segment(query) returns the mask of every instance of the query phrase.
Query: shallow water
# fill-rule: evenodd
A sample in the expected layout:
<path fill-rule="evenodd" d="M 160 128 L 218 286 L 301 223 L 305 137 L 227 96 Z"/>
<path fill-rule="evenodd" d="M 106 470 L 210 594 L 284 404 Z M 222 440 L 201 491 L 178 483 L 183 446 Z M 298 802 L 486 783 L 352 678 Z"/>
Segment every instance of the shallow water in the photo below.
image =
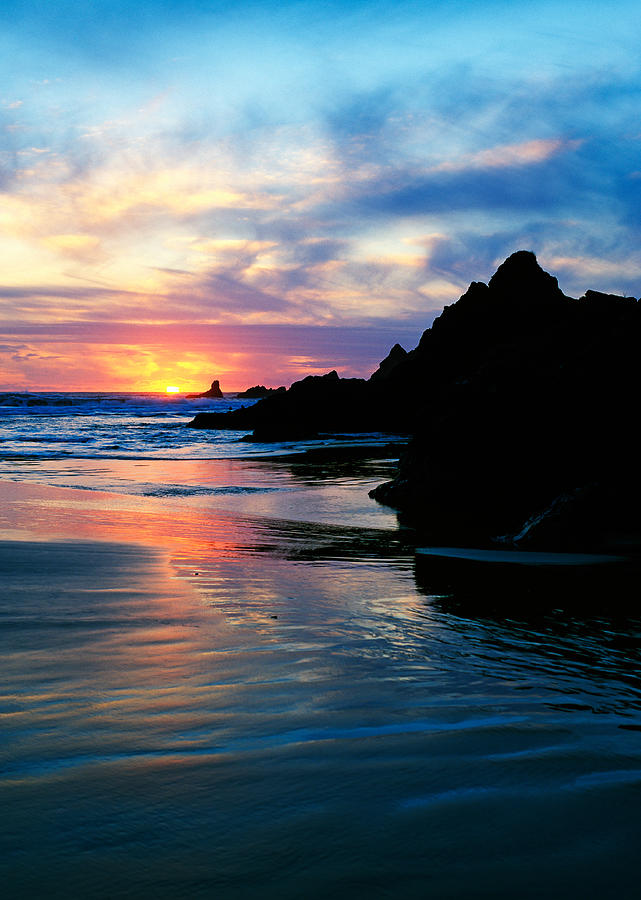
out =
<path fill-rule="evenodd" d="M 417 571 L 410 533 L 305 522 L 191 505 L 165 497 L 122 496 L 14 484 L 4 485 L 0 530 L 31 540 L 5 543 L 0 563 L 4 586 L 0 608 L 3 681 L 2 803 L 4 828 L 0 858 L 5 896 L 90 897 L 410 897 L 579 897 L 636 896 L 637 822 L 641 808 L 641 619 L 631 607 L 629 581 L 546 581 L 461 574 L 423 563 Z"/>

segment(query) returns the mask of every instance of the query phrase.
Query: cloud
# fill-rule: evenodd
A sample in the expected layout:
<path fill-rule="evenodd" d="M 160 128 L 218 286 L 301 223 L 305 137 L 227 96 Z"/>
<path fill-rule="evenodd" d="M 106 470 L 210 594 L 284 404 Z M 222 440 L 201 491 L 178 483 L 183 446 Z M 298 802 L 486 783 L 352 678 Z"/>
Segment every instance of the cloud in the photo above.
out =
<path fill-rule="evenodd" d="M 461 158 L 451 161 L 445 161 L 434 167 L 432 171 L 439 172 L 453 172 L 480 169 L 506 169 L 539 164 L 546 161 L 560 153 L 576 149 L 583 144 L 584 140 L 575 140 L 571 141 L 558 139 L 538 139 L 525 141 L 520 143 L 495 146 L 466 155 Z"/>
<path fill-rule="evenodd" d="M 288 307 L 287 301 L 266 291 L 255 288 L 230 274 L 212 273 L 200 286 L 201 291 L 208 300 L 210 296 L 212 306 L 227 309 L 235 314 L 254 311 L 280 311 Z"/>
<path fill-rule="evenodd" d="M 12 357 L 13 361 L 20 363 L 33 360 L 43 361 L 56 360 L 63 358 L 58 355 L 49 355 L 34 351 L 30 352 L 24 353 L 15 353 Z"/>
<path fill-rule="evenodd" d="M 384 216 L 425 216 L 464 211 L 482 210 L 488 213 L 515 210 L 522 214 L 527 212 L 539 214 L 543 210 L 559 211 L 568 207 L 570 191 L 578 192 L 585 187 L 587 180 L 578 164 L 560 156 L 560 149 L 564 148 L 566 157 L 573 153 L 578 143 L 556 140 L 552 142 L 528 142 L 518 148 L 489 148 L 473 155 L 465 162 L 460 160 L 442 163 L 429 170 L 400 169 L 386 172 L 384 176 L 368 183 L 355 186 L 349 199 L 356 207 Z M 539 152 L 526 154 L 524 148 L 536 147 Z"/>
<path fill-rule="evenodd" d="M 43 243 L 49 248 L 76 259 L 85 260 L 93 260 L 101 257 L 100 248 L 100 241 L 97 237 L 86 234 L 58 234 L 48 236 L 43 239 Z"/>

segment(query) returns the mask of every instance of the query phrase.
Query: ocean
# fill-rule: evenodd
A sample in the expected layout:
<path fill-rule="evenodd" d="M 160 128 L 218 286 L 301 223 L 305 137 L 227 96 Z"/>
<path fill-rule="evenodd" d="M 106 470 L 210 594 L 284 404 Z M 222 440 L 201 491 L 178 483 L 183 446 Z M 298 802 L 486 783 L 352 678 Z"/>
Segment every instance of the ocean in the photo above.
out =
<path fill-rule="evenodd" d="M 317 455 L 325 449 L 365 445 L 384 448 L 392 435 L 342 435 L 340 440 L 325 438 L 303 442 L 258 443 L 242 441 L 248 432 L 192 429 L 185 427 L 198 411 L 222 412 L 254 404 L 256 400 L 238 400 L 233 395 L 221 400 L 188 400 L 182 395 L 155 393 L 13 393 L 0 394 L 0 479 L 156 497 L 183 499 L 188 503 L 248 511 L 305 520 L 313 503 L 315 518 L 328 523 L 396 527 L 396 515 L 367 499 L 367 490 L 393 473 L 394 459 L 372 465 L 353 463 L 345 473 L 337 468 L 332 479 L 315 478 L 319 463 L 298 466 L 294 475 L 288 462 L 277 462 L 311 451 Z"/>
<path fill-rule="evenodd" d="M 0 393 L 0 451 L 3 459 L 19 465 L 22 460 L 36 461 L 74 459 L 103 459 L 175 460 L 226 459 L 283 455 L 329 444 L 327 440 L 294 443 L 290 442 L 263 444 L 240 442 L 248 432 L 193 430 L 183 427 L 200 411 L 224 412 L 254 405 L 258 401 L 237 399 L 234 395 L 218 400 L 198 399 L 188 400 L 181 394 L 151 393 L 10 393 Z M 376 436 L 351 435 L 330 444 L 371 442 Z"/>
<path fill-rule="evenodd" d="M 327 898 L 535 898 L 636 896 L 641 780 L 641 625 L 637 586 L 613 569 L 534 572 L 416 557 L 417 535 L 366 493 L 395 470 L 388 435 L 370 435 L 355 453 L 349 439 L 263 445 L 244 442 L 242 433 L 197 431 L 184 427 L 196 410 L 239 406 L 242 400 L 196 401 L 156 394 L 11 394 L 0 395 L 0 672 L 0 809 L 0 878 L 6 898 Z"/>
<path fill-rule="evenodd" d="M 55 459 L 162 458 L 169 459 L 218 457 L 235 454 L 228 449 L 238 441 L 238 433 L 214 433 L 188 430 L 183 427 L 198 411 L 213 409 L 221 412 L 254 404 L 254 400 L 186 400 L 184 395 L 160 393 L 59 393 L 13 393 L 0 393 L 0 425 L 2 429 L 2 454 L 4 459 Z"/>

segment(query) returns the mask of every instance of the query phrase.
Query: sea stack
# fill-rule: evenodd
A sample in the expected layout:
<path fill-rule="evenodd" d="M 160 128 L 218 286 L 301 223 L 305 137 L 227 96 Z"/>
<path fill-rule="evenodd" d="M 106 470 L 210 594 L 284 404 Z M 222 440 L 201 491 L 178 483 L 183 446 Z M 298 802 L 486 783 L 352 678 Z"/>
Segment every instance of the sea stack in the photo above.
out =
<path fill-rule="evenodd" d="M 215 380 L 211 382 L 211 387 L 205 392 L 197 394 L 191 394 L 187 395 L 186 399 L 223 399 L 224 396 L 220 388 L 219 380 Z"/>

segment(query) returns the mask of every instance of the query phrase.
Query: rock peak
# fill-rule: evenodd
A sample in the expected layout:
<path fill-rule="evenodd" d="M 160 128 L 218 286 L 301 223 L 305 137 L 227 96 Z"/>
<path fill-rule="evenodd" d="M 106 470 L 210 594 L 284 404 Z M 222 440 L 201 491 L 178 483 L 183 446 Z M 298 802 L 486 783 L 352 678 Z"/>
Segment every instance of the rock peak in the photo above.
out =
<path fill-rule="evenodd" d="M 542 269 L 537 260 L 536 255 L 531 251 L 521 250 L 514 253 L 503 262 L 489 281 L 489 286 L 492 292 L 501 296 L 541 301 L 559 299 L 564 296 L 559 288 L 557 279 Z"/>
<path fill-rule="evenodd" d="M 397 342 L 392 348 L 387 357 L 380 363 L 378 368 L 370 377 L 370 381 L 379 381 L 387 378 L 396 367 L 406 359 L 408 355 L 404 348 Z"/>
<path fill-rule="evenodd" d="M 185 399 L 222 399 L 224 396 L 220 388 L 219 380 L 215 380 L 211 382 L 211 387 L 206 391 L 199 394 L 188 394 Z"/>

